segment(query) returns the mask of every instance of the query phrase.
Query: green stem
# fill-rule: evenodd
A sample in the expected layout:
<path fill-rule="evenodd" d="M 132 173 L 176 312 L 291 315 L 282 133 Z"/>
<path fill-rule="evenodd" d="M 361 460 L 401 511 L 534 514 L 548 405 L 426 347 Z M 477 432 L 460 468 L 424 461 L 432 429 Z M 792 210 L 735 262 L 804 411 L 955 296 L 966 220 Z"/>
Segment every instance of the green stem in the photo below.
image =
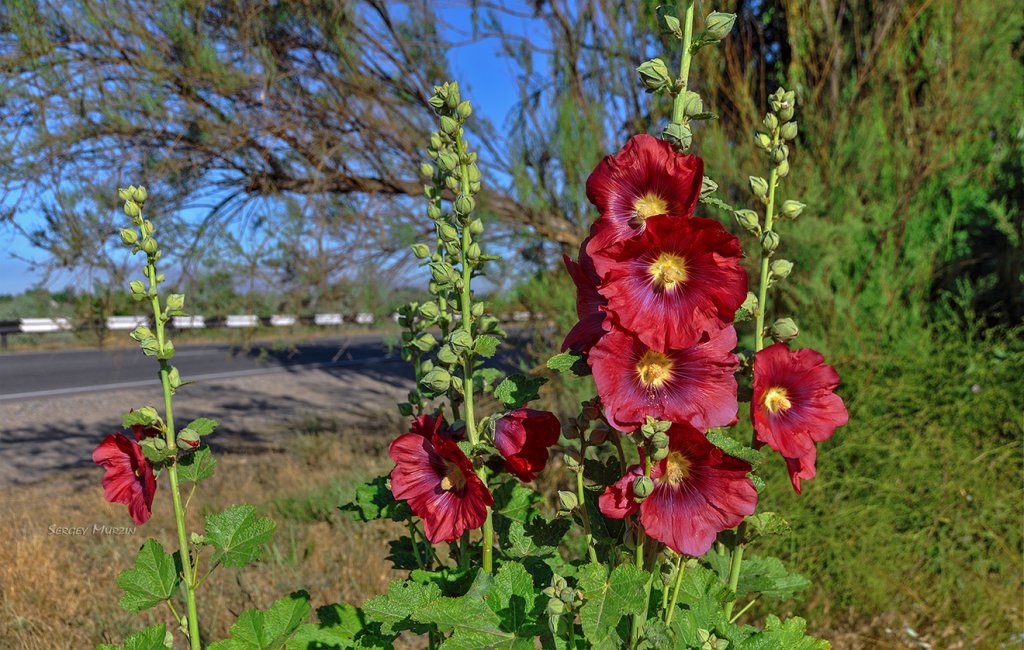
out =
<path fill-rule="evenodd" d="M 736 615 L 731 618 L 729 622 L 733 623 L 737 620 L 754 605 L 757 601 L 759 597 L 755 597 L 742 608 Z"/>
<path fill-rule="evenodd" d="M 754 347 L 755 353 L 761 351 L 764 347 L 764 333 L 768 289 L 770 253 L 762 249 L 759 282 L 758 304 L 755 314 L 755 336 Z M 730 560 L 729 579 L 729 587 L 735 593 L 740 578 L 742 559 L 745 545 L 744 540 L 745 524 L 741 524 L 737 529 L 735 546 Z M 773 227 L 775 195 L 776 185 L 778 181 L 777 166 L 772 162 L 768 182 L 769 186 L 764 227 L 764 233 L 770 232 Z M 725 611 L 726 617 L 730 617 L 735 604 L 735 599 L 726 604 Z M 779 129 L 775 128 L 772 134 L 772 145 L 777 145 L 779 141 Z M 756 431 L 752 435 L 752 446 L 757 447 Z"/>
<path fill-rule="evenodd" d="M 683 33 L 681 47 L 680 72 L 678 93 L 675 97 L 673 104 L 672 123 L 682 124 L 684 120 L 685 97 L 688 87 L 689 70 L 692 56 L 691 51 L 694 11 L 694 0 L 682 0 L 679 4 L 681 10 Z"/>
<path fill-rule="evenodd" d="M 653 580 L 653 573 L 645 584 L 645 594 L 643 611 L 639 614 L 635 615 L 633 619 L 632 632 L 632 640 L 635 647 L 640 636 L 643 626 L 646 621 L 650 592 Z M 637 535 L 635 559 L 635 563 L 637 568 L 642 571 L 645 569 L 645 554 L 644 549 L 646 538 L 646 534 L 641 525 L 639 513 L 637 513 Z M 645 454 L 645 471 L 644 476 L 649 478 L 651 473 L 652 463 L 650 454 Z"/>
<path fill-rule="evenodd" d="M 172 464 L 167 469 L 176 525 L 186 598 L 189 647 L 193 650 L 200 650 L 201 646 L 199 629 L 194 576 L 191 564 L 191 555 L 179 485 L 176 465 Z M 166 442 L 168 449 L 174 449 L 176 445 L 171 386 L 169 378 L 170 368 L 166 360 L 161 359 L 159 372 L 164 398 L 166 433 Z M 161 355 L 165 345 L 165 336 L 164 321 L 161 314 L 159 298 L 156 292 L 157 276 L 155 266 L 150 259 L 146 268 L 152 294 L 151 298 L 159 350 Z"/>
<path fill-rule="evenodd" d="M 585 500 L 583 468 L 586 452 L 588 448 L 582 437 L 581 432 L 580 455 L 580 461 L 581 465 L 579 469 L 576 473 L 576 487 L 581 519 L 584 527 L 585 535 L 585 541 L 587 546 L 589 558 L 592 563 L 599 563 L 597 556 L 596 549 L 593 544 L 593 535 Z"/>
<path fill-rule="evenodd" d="M 670 626 L 674 615 L 674 611 L 680 589 L 682 575 L 685 568 L 682 554 L 677 558 L 676 569 L 676 574 L 671 599 L 665 613 L 665 620 L 666 628 Z"/>

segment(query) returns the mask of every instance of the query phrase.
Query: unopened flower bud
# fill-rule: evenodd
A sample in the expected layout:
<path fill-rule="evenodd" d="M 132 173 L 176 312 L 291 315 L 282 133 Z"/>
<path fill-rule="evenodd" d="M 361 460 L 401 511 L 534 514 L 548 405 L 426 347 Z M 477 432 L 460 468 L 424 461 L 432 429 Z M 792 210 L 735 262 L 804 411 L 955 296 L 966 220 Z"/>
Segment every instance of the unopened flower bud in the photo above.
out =
<path fill-rule="evenodd" d="M 762 125 L 765 131 L 769 133 L 773 132 L 777 128 L 779 124 L 778 117 L 773 113 L 768 113 L 763 120 Z"/>
<path fill-rule="evenodd" d="M 457 329 L 449 336 L 449 341 L 455 349 L 465 350 L 471 348 L 473 345 L 473 338 L 471 334 L 464 329 Z"/>
<path fill-rule="evenodd" d="M 449 265 L 442 263 L 432 263 L 429 265 L 432 275 L 432 279 L 436 282 L 443 285 L 452 281 L 452 271 Z"/>
<path fill-rule="evenodd" d="M 429 218 L 436 221 L 436 220 L 440 219 L 443 215 L 441 208 L 436 204 L 432 202 L 428 204 L 427 210 L 427 214 Z"/>
<path fill-rule="evenodd" d="M 412 251 L 414 255 L 417 259 L 424 259 L 430 255 L 430 249 L 426 244 L 422 243 L 416 243 L 411 246 Z"/>
<path fill-rule="evenodd" d="M 439 362 L 448 365 L 452 365 L 458 362 L 458 355 L 450 344 L 444 344 L 437 352 L 436 357 Z"/>
<path fill-rule="evenodd" d="M 446 391 L 451 386 L 451 376 L 448 371 L 442 368 L 434 368 L 422 378 L 421 383 L 433 391 L 438 393 Z"/>
<path fill-rule="evenodd" d="M 437 342 L 433 334 L 429 332 L 425 332 L 412 341 L 412 345 L 422 352 L 428 352 L 436 346 Z"/>
<path fill-rule="evenodd" d="M 713 194 L 718 190 L 719 186 L 715 181 L 705 175 L 702 179 L 699 197 L 704 198 Z"/>
<path fill-rule="evenodd" d="M 737 17 L 736 14 L 717 12 L 711 12 L 705 19 L 705 24 L 704 39 L 709 40 L 719 41 L 726 37 L 733 27 Z"/>
<path fill-rule="evenodd" d="M 644 62 L 637 68 L 641 81 L 649 92 L 656 92 L 664 90 L 671 87 L 673 82 L 670 75 L 667 67 L 663 60 L 659 58 L 655 58 Z"/>
<path fill-rule="evenodd" d="M 419 306 L 417 312 L 420 317 L 427 320 L 432 320 L 438 317 L 439 313 L 439 307 L 437 302 L 433 301 L 428 301 Z"/>
<path fill-rule="evenodd" d="M 155 253 L 158 249 L 158 245 L 156 241 L 152 238 L 148 238 L 143 241 L 141 248 L 147 253 L 151 255 Z"/>
<path fill-rule="evenodd" d="M 579 502 L 577 494 L 571 491 L 561 490 L 558 493 L 559 502 L 561 510 L 569 512 L 574 511 L 579 506 Z"/>
<path fill-rule="evenodd" d="M 692 133 L 688 126 L 681 124 L 671 123 L 662 131 L 662 138 L 671 144 L 675 150 L 679 152 L 684 152 L 689 150 L 692 142 Z"/>
<path fill-rule="evenodd" d="M 423 163 L 420 167 L 420 171 L 423 176 L 429 178 L 433 176 L 435 169 L 431 164 L 427 163 Z"/>
<path fill-rule="evenodd" d="M 481 173 L 478 165 L 474 164 L 470 164 L 468 167 L 468 177 L 471 183 L 478 183 L 481 177 Z M 475 192 L 477 190 L 470 190 Z"/>
<path fill-rule="evenodd" d="M 138 280 L 132 280 L 129 284 L 130 290 L 135 294 L 141 294 L 145 292 L 145 286 L 143 282 Z"/>
<path fill-rule="evenodd" d="M 659 462 L 664 459 L 669 455 L 670 451 L 668 447 L 663 448 L 657 448 L 652 451 L 651 456 L 653 462 Z"/>
<path fill-rule="evenodd" d="M 608 437 L 608 429 L 602 426 L 598 426 L 589 433 L 588 440 L 591 445 L 599 446 L 605 443 Z"/>
<path fill-rule="evenodd" d="M 433 150 L 437 151 L 441 149 L 442 145 L 442 141 L 438 132 L 432 132 L 430 136 L 430 146 Z"/>
<path fill-rule="evenodd" d="M 444 171 L 449 172 L 453 171 L 459 164 L 458 158 L 450 152 L 445 151 L 439 155 L 438 160 L 439 167 Z"/>
<path fill-rule="evenodd" d="M 659 7 L 659 14 L 662 31 L 673 34 L 677 38 L 682 38 L 682 33 L 680 21 L 676 16 L 662 11 L 665 7 Z"/>
<path fill-rule="evenodd" d="M 472 304 L 471 310 L 471 314 L 475 317 L 479 317 L 483 315 L 485 308 L 485 302 L 479 301 Z"/>
<path fill-rule="evenodd" d="M 784 259 L 779 259 L 772 262 L 770 268 L 773 277 L 780 279 L 783 279 L 789 276 L 793 268 L 793 263 Z"/>
<path fill-rule="evenodd" d="M 701 97 L 695 92 L 687 90 L 683 101 L 684 113 L 687 117 L 692 117 L 702 112 L 703 112 L 703 103 Z"/>
<path fill-rule="evenodd" d="M 790 168 L 789 163 L 787 159 L 784 159 L 780 162 L 779 162 L 776 169 L 777 177 L 781 179 L 785 177 L 789 174 Z"/>
<path fill-rule="evenodd" d="M 640 476 L 633 482 L 634 501 L 641 502 L 649 496 L 654 489 L 654 485 L 652 479 L 646 476 Z"/>
<path fill-rule="evenodd" d="M 470 116 L 472 112 L 472 108 L 470 103 L 467 99 L 458 104 L 456 111 L 458 116 L 460 120 L 465 120 Z"/>
<path fill-rule="evenodd" d="M 127 200 L 124 204 L 123 209 L 124 213 L 130 218 L 135 219 L 141 216 L 141 209 L 139 205 L 133 200 Z"/>
<path fill-rule="evenodd" d="M 138 239 L 138 235 L 137 231 L 133 228 L 125 228 L 120 230 L 120 236 L 123 243 L 127 245 L 132 245 L 136 243 Z"/>
<path fill-rule="evenodd" d="M 438 225 L 438 233 L 443 241 L 458 241 L 458 231 L 452 224 L 445 222 L 440 222 Z"/>
<path fill-rule="evenodd" d="M 565 613 L 566 609 L 564 602 L 556 598 L 551 598 L 547 604 L 547 614 L 554 616 L 559 616 Z"/>
<path fill-rule="evenodd" d="M 458 122 L 453 118 L 447 115 L 440 118 L 440 127 L 442 132 L 450 136 L 456 134 L 458 127 Z"/>
<path fill-rule="evenodd" d="M 759 219 L 757 214 L 754 210 L 747 209 L 736 210 L 735 215 L 737 221 L 744 229 L 750 232 L 757 232 L 760 228 Z"/>
<path fill-rule="evenodd" d="M 130 186 L 129 190 L 131 197 L 137 204 L 141 205 L 146 201 L 148 197 L 148 193 L 145 187 L 141 185 L 137 187 Z"/>
<path fill-rule="evenodd" d="M 772 140 L 770 136 L 765 133 L 756 130 L 754 137 L 754 141 L 756 146 L 767 151 L 771 145 Z"/>
<path fill-rule="evenodd" d="M 780 119 L 785 122 L 790 120 L 794 117 L 795 111 L 794 107 L 790 104 L 784 103 L 778 114 L 779 118 Z"/>
<path fill-rule="evenodd" d="M 793 200 L 788 200 L 783 202 L 781 210 L 783 215 L 789 218 L 794 219 L 798 217 L 806 206 L 801 202 Z"/>
<path fill-rule="evenodd" d="M 771 329 L 772 336 L 776 341 L 783 342 L 788 342 L 794 339 L 798 336 L 799 330 L 794 321 L 790 318 L 782 318 L 775 321 Z"/>
<path fill-rule="evenodd" d="M 752 292 L 748 291 L 745 299 L 740 308 L 747 311 L 752 313 L 757 309 L 758 303 L 758 299 L 756 295 Z"/>
<path fill-rule="evenodd" d="M 453 205 L 455 211 L 458 215 L 463 216 L 469 215 L 475 207 L 475 200 L 467 194 L 459 194 L 456 198 Z"/>
<path fill-rule="evenodd" d="M 660 431 L 656 431 L 650 439 L 652 446 L 657 449 L 669 447 L 669 438 L 666 432 Z"/>
<path fill-rule="evenodd" d="M 184 307 L 184 295 L 180 294 L 169 294 L 166 300 L 166 307 L 171 311 L 180 310 Z"/>
<path fill-rule="evenodd" d="M 185 428 L 178 433 L 176 439 L 178 448 L 186 451 L 194 449 L 200 445 L 200 437 L 198 432 L 190 428 Z"/>
<path fill-rule="evenodd" d="M 125 201 L 132 200 L 132 191 L 131 193 L 132 186 L 129 186 L 129 188 L 118 188 L 117 193 L 120 200 Z"/>
<path fill-rule="evenodd" d="M 796 102 L 796 96 L 795 91 L 785 91 L 782 96 L 782 100 L 787 103 L 791 105 L 795 106 Z"/>
<path fill-rule="evenodd" d="M 479 235 L 483 233 L 484 227 L 482 221 L 479 219 L 475 219 L 470 222 L 469 227 L 470 233 L 473 235 Z"/>
<path fill-rule="evenodd" d="M 786 140 L 793 140 L 797 137 L 798 131 L 798 124 L 793 120 L 782 125 L 780 132 L 781 137 Z"/>
<path fill-rule="evenodd" d="M 755 196 L 762 199 L 766 198 L 769 190 L 767 181 L 764 178 L 750 175 L 749 180 L 750 189 Z"/>
<path fill-rule="evenodd" d="M 761 238 L 761 243 L 763 251 L 769 253 L 774 251 L 778 247 L 780 240 L 779 235 L 773 231 L 766 231 Z"/>

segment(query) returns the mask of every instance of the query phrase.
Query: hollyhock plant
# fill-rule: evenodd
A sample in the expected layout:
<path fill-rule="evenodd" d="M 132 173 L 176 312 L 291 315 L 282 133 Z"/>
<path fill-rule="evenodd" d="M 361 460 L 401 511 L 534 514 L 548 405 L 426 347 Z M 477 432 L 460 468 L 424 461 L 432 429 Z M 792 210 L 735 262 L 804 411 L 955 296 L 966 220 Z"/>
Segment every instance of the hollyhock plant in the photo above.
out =
<path fill-rule="evenodd" d="M 732 352 L 737 340 L 735 328 L 730 325 L 705 336 L 700 342 L 687 348 L 658 351 L 644 344 L 637 336 L 618 327 L 611 329 L 592 349 L 588 359 L 608 423 L 620 431 L 633 431 L 648 417 L 676 422 L 687 422 L 702 429 L 729 425 L 736 417 L 738 406 L 735 372 L 739 362 Z"/>
<path fill-rule="evenodd" d="M 816 444 L 831 437 L 836 428 L 847 423 L 848 414 L 842 399 L 834 391 L 841 380 L 834 368 L 823 363 L 823 356 L 812 349 L 791 350 L 785 343 L 776 343 L 756 353 L 754 364 L 753 401 L 751 413 L 757 439 L 777 451 L 785 458 L 794 489 L 799 493 L 801 479 L 809 479 L 815 475 Z"/>
<path fill-rule="evenodd" d="M 566 336 L 562 345 L 562 350 L 572 350 L 583 354 L 587 353 L 605 332 L 606 311 L 607 299 L 597 290 L 600 280 L 594 267 L 594 262 L 586 250 L 586 241 L 581 247 L 578 261 L 574 261 L 564 254 L 563 261 L 577 288 L 576 310 L 579 321 Z"/>
<path fill-rule="evenodd" d="M 643 230 L 647 219 L 659 215 L 684 218 L 692 216 L 699 198 L 703 175 L 703 162 L 699 157 L 676 152 L 669 143 L 642 133 L 631 138 L 618 154 L 605 157 L 588 178 L 586 189 L 588 198 L 598 209 L 601 215 L 592 228 L 592 239 L 587 245 L 587 251 L 593 254 L 614 243 L 633 236 Z"/>
<path fill-rule="evenodd" d="M 668 455 L 651 467 L 650 476 L 654 487 L 638 505 L 634 488 L 636 480 L 644 475 L 643 463 L 631 467 L 619 481 L 607 488 L 598 501 L 601 512 L 610 518 L 622 518 L 640 511 L 639 519 L 647 535 L 664 543 L 676 552 L 698 557 L 707 552 L 720 532 L 737 526 L 757 508 L 757 492 L 747 473 L 752 469 L 748 463 L 727 455 L 709 442 L 702 432 L 687 424 L 675 423 L 668 430 Z"/>
<path fill-rule="evenodd" d="M 523 482 L 533 481 L 547 463 L 550 447 L 558 441 L 560 434 L 560 424 L 555 415 L 549 412 L 525 408 L 513 410 L 496 421 L 494 431 L 494 444 L 505 460 L 504 467 Z"/>
<path fill-rule="evenodd" d="M 156 483 L 152 465 L 145 457 L 139 443 L 119 433 L 107 436 L 94 450 L 92 456 L 94 462 L 106 470 L 102 480 L 105 499 L 112 503 L 120 503 L 126 505 L 133 520 L 138 525 L 144 524 L 152 516 L 152 505 L 156 488 Z"/>
<path fill-rule="evenodd" d="M 443 416 L 425 413 L 413 419 L 410 425 L 410 433 L 421 435 L 429 440 L 436 434 L 446 438 L 458 441 L 465 437 L 465 428 L 453 429 L 444 421 Z"/>
<path fill-rule="evenodd" d="M 396 465 L 391 474 L 391 489 L 396 499 L 406 500 L 414 513 L 423 520 L 427 538 L 433 543 L 452 541 L 460 537 L 464 531 L 479 528 L 485 520 L 487 508 L 493 505 L 493 496 L 473 470 L 472 463 L 453 440 L 437 433 L 428 438 L 417 433 L 409 433 L 398 437 L 389 447 L 389 453 Z"/>
<path fill-rule="evenodd" d="M 682 220 L 663 215 L 647 219 L 645 229 L 636 237 L 620 241 L 595 254 L 593 264 L 602 281 L 598 290 L 608 301 L 607 310 L 615 314 L 622 328 L 636 333 L 640 340 L 655 350 L 688 347 L 697 343 L 705 333 L 719 330 L 731 323 L 735 313 L 746 297 L 747 273 L 739 264 L 742 253 L 738 239 L 724 228 L 718 221 L 696 217 Z"/>

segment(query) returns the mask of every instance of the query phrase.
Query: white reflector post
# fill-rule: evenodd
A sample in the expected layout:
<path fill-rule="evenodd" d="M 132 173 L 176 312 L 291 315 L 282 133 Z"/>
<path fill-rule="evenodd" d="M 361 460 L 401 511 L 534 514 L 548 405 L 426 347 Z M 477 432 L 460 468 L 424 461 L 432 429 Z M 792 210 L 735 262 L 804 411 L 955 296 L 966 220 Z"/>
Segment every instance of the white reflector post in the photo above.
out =
<path fill-rule="evenodd" d="M 22 332 L 29 333 L 35 333 L 54 332 L 71 329 L 70 321 L 66 318 L 58 318 L 54 319 L 48 318 L 22 318 L 20 321 L 20 328 Z"/>
<path fill-rule="evenodd" d="M 106 319 L 106 328 L 111 331 L 132 330 L 139 326 L 143 326 L 148 325 L 148 319 L 144 316 L 111 316 Z"/>
<path fill-rule="evenodd" d="M 172 318 L 173 327 L 177 329 L 201 329 L 206 327 L 205 321 L 205 317 L 201 315 L 194 315 L 190 316 L 176 316 Z"/>
<path fill-rule="evenodd" d="M 373 314 L 369 313 L 362 312 L 356 314 L 355 321 L 358 324 L 370 324 L 374 323 L 375 319 Z"/>
<path fill-rule="evenodd" d="M 330 314 L 316 314 L 314 317 L 314 324 L 320 326 L 338 326 L 343 324 L 343 315 L 339 313 L 332 313 Z"/>
<path fill-rule="evenodd" d="M 297 323 L 297 317 L 293 315 L 272 315 L 270 318 L 270 325 L 275 327 L 292 326 Z"/>
<path fill-rule="evenodd" d="M 248 328 L 257 327 L 259 324 L 259 318 L 255 315 L 228 315 L 225 322 L 225 326 L 231 328 Z"/>

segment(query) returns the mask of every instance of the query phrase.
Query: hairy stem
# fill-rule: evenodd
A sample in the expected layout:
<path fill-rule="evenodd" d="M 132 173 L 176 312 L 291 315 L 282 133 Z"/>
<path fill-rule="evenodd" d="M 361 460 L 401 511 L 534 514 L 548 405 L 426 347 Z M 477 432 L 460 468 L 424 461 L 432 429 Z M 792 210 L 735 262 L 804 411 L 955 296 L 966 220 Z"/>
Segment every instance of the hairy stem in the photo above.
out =
<path fill-rule="evenodd" d="M 644 606 L 642 612 L 634 616 L 632 627 L 632 639 L 634 646 L 639 639 L 643 626 L 646 621 L 653 575 L 648 581 L 645 586 Z M 635 559 L 636 567 L 642 571 L 645 569 L 645 548 L 646 534 L 639 522 L 640 516 L 638 511 L 637 516 L 637 534 Z M 649 478 L 651 473 L 652 463 L 650 454 L 645 454 L 645 471 L 644 476 Z"/>
<path fill-rule="evenodd" d="M 670 601 L 665 611 L 665 623 L 668 628 L 670 626 L 674 615 L 674 611 L 680 588 L 682 575 L 685 567 L 683 561 L 683 556 L 679 555 L 677 559 L 675 580 Z"/>
<path fill-rule="evenodd" d="M 586 507 L 584 485 L 583 466 L 587 449 L 581 433 L 580 452 L 580 461 L 581 465 L 578 472 L 576 472 L 576 487 L 581 519 L 583 524 L 585 535 L 585 540 L 587 547 L 590 561 L 594 563 L 599 563 L 593 541 L 593 535 L 588 512 Z"/>
<path fill-rule="evenodd" d="M 195 592 L 195 583 L 183 506 L 180 491 L 176 465 L 172 464 L 167 469 L 171 494 L 175 517 L 186 600 L 189 643 L 191 650 L 199 650 L 201 646 Z M 170 367 L 165 359 L 161 359 L 159 374 L 164 398 L 166 433 L 166 442 L 168 449 L 174 449 L 176 445 L 176 437 L 173 414 L 172 393 L 169 376 Z M 157 274 L 153 260 L 147 262 L 146 272 L 150 285 L 151 299 L 159 351 L 162 356 L 165 346 L 165 323 L 161 312 L 159 297 L 156 292 L 157 284 Z"/>
<path fill-rule="evenodd" d="M 673 102 L 672 123 L 682 124 L 684 120 L 685 97 L 688 87 L 689 70 L 692 56 L 691 51 L 694 11 L 694 0 L 682 0 L 679 4 L 683 33 L 681 47 L 680 72 L 678 93 Z"/>

